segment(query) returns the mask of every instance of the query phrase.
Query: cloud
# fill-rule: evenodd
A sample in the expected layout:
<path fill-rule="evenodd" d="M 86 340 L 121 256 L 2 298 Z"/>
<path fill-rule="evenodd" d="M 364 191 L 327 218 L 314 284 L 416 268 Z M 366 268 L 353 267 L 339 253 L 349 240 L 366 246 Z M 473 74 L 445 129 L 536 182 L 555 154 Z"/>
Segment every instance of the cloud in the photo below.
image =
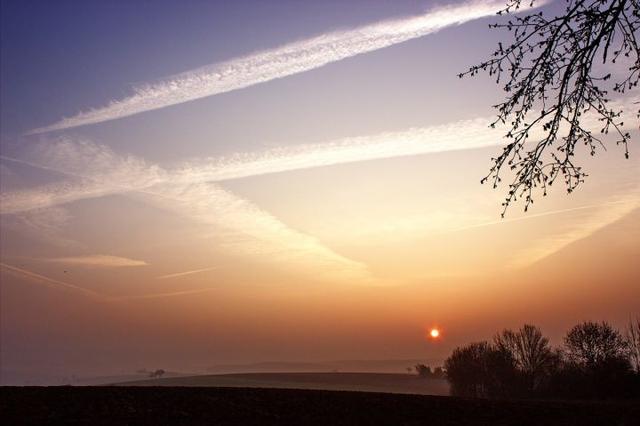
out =
<path fill-rule="evenodd" d="M 217 182 L 247 177 L 347 163 L 460 150 L 474 149 L 497 145 L 503 140 L 502 133 L 498 130 L 489 128 L 492 117 L 482 117 L 443 124 L 364 136 L 348 137 L 322 143 L 275 148 L 260 152 L 238 153 L 231 155 L 184 162 L 171 169 L 166 170 L 133 156 L 120 157 L 108 148 L 85 140 L 75 141 L 64 137 L 38 144 L 36 149 L 27 154 L 28 161 L 0 155 L 1 160 L 19 163 L 66 175 L 75 179 L 61 183 L 56 183 L 25 191 L 3 191 L 0 195 L 0 214 L 13 213 L 62 204 L 79 200 L 126 192 L 145 192 L 153 185 L 171 182 L 187 185 L 206 182 Z M 622 109 L 628 113 L 635 111 L 636 97 L 627 97 L 610 103 L 611 109 Z M 594 114 L 586 114 L 582 120 L 584 126 L 597 131 L 602 125 Z M 541 129 L 535 129 L 530 136 L 533 141 L 542 137 Z M 628 126 L 633 120 L 625 120 Z"/>
<path fill-rule="evenodd" d="M 567 224 L 564 229 L 549 236 L 542 237 L 529 243 L 525 249 L 515 255 L 509 265 L 515 267 L 524 267 L 535 263 L 559 251 L 574 242 L 588 237 L 603 228 L 623 218 L 640 206 L 640 195 L 636 192 L 621 196 L 617 199 L 589 208 L 589 213 L 576 215 Z M 577 209 L 567 209 L 564 211 L 577 211 Z"/>
<path fill-rule="evenodd" d="M 14 230 L 22 236 L 26 235 L 32 238 L 38 239 L 48 244 L 60 247 L 75 248 L 81 248 L 82 244 L 65 236 L 68 229 L 68 225 L 72 218 L 67 209 L 60 206 L 51 207 L 28 209 L 17 212 L 12 215 L 3 215 L 0 220 L 0 226 L 5 230 Z M 28 200 L 27 205 L 33 206 L 32 202 Z"/>
<path fill-rule="evenodd" d="M 272 264 L 276 264 L 301 273 L 312 273 L 318 279 L 367 281 L 371 278 L 365 265 L 337 254 L 313 237 L 293 229 L 247 200 L 239 197 L 214 184 L 204 183 L 185 185 L 174 183 L 168 183 L 153 187 L 149 192 L 135 195 L 158 207 L 168 210 L 210 227 L 210 232 L 218 237 L 227 251 L 243 255 L 248 255 L 257 260 L 265 260 Z M 153 193 L 164 194 L 157 198 Z"/>
<path fill-rule="evenodd" d="M 93 143 L 86 140 L 75 140 L 65 137 L 61 137 L 34 145 L 25 155 L 29 160 L 0 156 L 2 160 L 37 168 L 71 179 L 49 183 L 35 188 L 17 191 L 1 191 L 0 196 L 0 213 L 8 214 L 55 206 L 89 198 L 94 198 L 136 190 L 141 191 L 153 184 L 168 180 L 163 169 L 156 165 L 150 165 L 142 159 L 131 156 L 119 156 L 106 146 Z"/>
<path fill-rule="evenodd" d="M 65 175 L 73 179 L 19 191 L 3 191 L 0 195 L 0 214 L 14 213 L 108 195 L 127 192 L 143 192 L 155 185 L 170 182 L 186 185 L 207 182 L 215 182 L 274 173 L 362 161 L 477 148 L 495 145 L 501 136 L 486 125 L 491 119 L 486 117 L 421 128 L 356 137 L 349 137 L 317 144 L 304 144 L 294 147 L 283 147 L 259 152 L 245 153 L 193 161 L 187 161 L 168 171 L 131 156 L 121 158 L 106 147 L 84 141 L 74 142 L 67 138 L 63 138 L 38 145 L 39 149 L 28 153 L 29 161 L 0 155 L 3 160 L 15 162 Z"/>
<path fill-rule="evenodd" d="M 249 255 L 256 259 L 266 259 L 270 262 L 308 273 L 311 269 L 316 277 L 367 280 L 369 276 L 365 266 L 337 254 L 312 237 L 291 229 L 273 216 L 257 207 L 249 201 L 236 196 L 209 182 L 208 173 L 212 170 L 203 168 L 203 173 L 182 167 L 177 171 L 170 172 L 132 157 L 120 158 L 105 147 L 93 146 L 85 142 L 78 143 L 75 151 L 69 140 L 52 144 L 53 149 L 46 148 L 44 154 L 31 155 L 35 158 L 49 158 L 46 169 L 67 174 L 72 180 L 25 191 L 2 193 L 1 212 L 14 214 L 37 208 L 118 193 L 129 193 L 161 208 L 175 213 L 210 227 L 212 233 L 221 236 L 227 249 L 238 254 Z M 85 265 L 89 263 L 107 263 L 104 259 L 64 258 Z M 54 151 L 57 144 L 61 144 L 64 155 L 48 156 L 47 152 Z M 37 167 L 37 163 L 29 161 L 30 165 Z"/>
<path fill-rule="evenodd" d="M 214 183 L 232 179 L 361 161 L 485 147 L 497 144 L 500 139 L 500 133 L 487 127 L 490 118 L 479 118 L 440 125 L 357 137 L 349 137 L 318 144 L 309 144 L 186 162 L 167 170 L 131 156 L 120 157 L 105 147 L 85 141 L 75 142 L 63 137 L 29 154 L 29 161 L 1 157 L 8 161 L 15 161 L 66 175 L 71 179 L 23 191 L 1 192 L 0 197 L 0 213 L 14 213 L 112 194 L 127 193 L 150 200 L 159 206 L 208 225 L 225 236 L 226 245 L 241 253 L 252 253 L 257 259 L 268 253 L 270 259 L 320 271 L 335 268 L 341 278 L 352 276 L 367 280 L 369 275 L 364 265 L 339 255 L 321 244 L 317 239 L 288 227 L 273 216 L 253 204 L 222 189 Z M 590 117 L 584 117 L 589 127 L 597 122 Z M 621 104 L 628 104 L 636 99 L 624 99 Z M 535 132 L 531 138 L 540 136 Z"/>
<path fill-rule="evenodd" d="M 511 218 L 503 218 L 496 220 L 487 221 L 458 227 L 443 231 L 443 233 L 450 233 L 491 226 L 537 218 L 557 215 L 572 212 L 579 212 L 589 210 L 605 208 L 607 206 L 621 204 L 627 204 L 632 201 L 632 198 L 627 198 L 623 197 L 623 199 L 603 202 L 602 203 L 578 206 L 576 207 L 553 210 L 540 213 L 527 213 L 522 216 Z"/>
<path fill-rule="evenodd" d="M 109 255 L 89 255 L 85 256 L 65 257 L 45 259 L 47 262 L 56 263 L 61 263 L 73 266 L 92 268 L 117 268 L 124 267 L 147 266 L 148 264 L 144 261 Z"/>
<path fill-rule="evenodd" d="M 183 73 L 164 80 L 137 88 L 132 95 L 123 99 L 111 101 L 107 106 L 86 111 L 48 126 L 32 130 L 29 134 L 34 134 L 103 122 L 248 87 L 257 84 L 315 69 L 334 62 L 387 47 L 436 32 L 447 27 L 494 14 L 505 5 L 502 0 L 478 0 L 433 10 L 421 16 L 385 21 L 348 30 L 336 31 L 234 59 Z M 536 2 L 537 7 L 544 2 Z"/>
<path fill-rule="evenodd" d="M 110 296 L 69 283 L 65 281 L 54 279 L 29 270 L 4 263 L 0 263 L 0 268 L 10 274 L 38 284 L 44 285 L 66 291 L 71 291 L 101 302 L 118 302 L 173 297 L 203 293 L 215 290 L 215 287 L 211 287 L 187 290 L 153 293 L 147 293 L 139 295 L 119 296 Z"/>
<path fill-rule="evenodd" d="M 186 276 L 199 273 L 217 269 L 217 267 L 207 267 L 209 268 L 204 268 L 192 270 L 181 272 L 168 274 L 156 277 L 156 279 L 168 279 Z"/>
<path fill-rule="evenodd" d="M 261 152 L 241 153 L 230 156 L 187 162 L 174 170 L 174 178 L 185 182 L 202 181 L 221 181 L 268 174 L 348 163 L 407 156 L 419 155 L 449 151 L 479 148 L 495 145 L 499 143 L 501 135 L 488 127 L 489 117 L 463 120 L 445 124 L 393 132 L 385 132 L 373 135 L 349 137 L 317 144 L 304 144 L 293 147 L 285 147 L 272 149 Z"/>
<path fill-rule="evenodd" d="M 9 273 L 13 275 L 28 279 L 30 281 L 64 290 L 76 292 L 95 299 L 106 300 L 107 298 L 103 295 L 99 293 L 64 281 L 58 280 L 21 268 L 4 263 L 0 263 L 0 267 Z"/>
<path fill-rule="evenodd" d="M 140 294 L 142 295 L 120 296 L 112 297 L 108 300 L 115 302 L 124 301 L 130 301 L 143 300 L 163 298 L 183 296 L 198 294 L 209 292 L 217 289 L 217 287 L 205 287 L 207 288 L 202 288 L 186 290 L 182 290 L 167 292 Z"/>

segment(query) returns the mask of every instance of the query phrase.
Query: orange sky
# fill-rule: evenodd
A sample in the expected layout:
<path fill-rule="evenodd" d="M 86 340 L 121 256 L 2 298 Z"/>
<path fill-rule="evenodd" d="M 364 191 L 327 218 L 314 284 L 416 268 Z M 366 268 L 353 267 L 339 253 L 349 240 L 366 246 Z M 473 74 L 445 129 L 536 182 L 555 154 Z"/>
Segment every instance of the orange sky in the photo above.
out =
<path fill-rule="evenodd" d="M 235 25 L 202 26 L 209 42 L 195 45 L 179 30 L 172 41 L 181 47 L 151 61 L 165 30 L 149 28 L 149 39 L 127 38 L 132 50 L 107 49 L 100 35 L 85 47 L 82 25 L 69 21 L 70 44 L 87 55 L 45 57 L 69 71 L 50 76 L 22 70 L 47 69 L 32 51 L 50 52 L 46 26 L 32 40 L 12 27 L 3 31 L 3 122 L 0 165 L 0 308 L 1 369 L 4 377 L 108 374 L 150 368 L 197 372 L 215 364 L 269 361 L 315 361 L 345 359 L 443 359 L 457 345 L 490 337 L 498 330 L 528 322 L 539 325 L 556 345 L 570 325 L 583 320 L 607 320 L 621 327 L 638 311 L 640 296 L 640 165 L 635 127 L 628 161 L 612 142 L 593 159 L 581 147 L 577 155 L 590 177 L 570 196 L 557 186 L 547 198 L 538 197 L 528 214 L 518 202 L 499 218 L 506 185 L 495 190 L 479 183 L 499 149 L 505 129 L 489 129 L 500 90 L 487 78 L 458 80 L 456 74 L 494 47 L 497 38 L 487 34 L 487 1 L 465 3 L 465 19 L 410 4 L 366 8 L 335 3 L 318 12 L 310 6 L 291 9 L 297 20 L 266 14 L 247 26 L 245 5 L 229 17 Z M 42 105 L 42 87 L 65 87 L 65 95 Z M 631 94 L 615 101 L 633 112 L 635 98 Z M 443 332 L 438 340 L 426 339 L 427 330 L 435 325 Z M 140 90 L 123 96 L 124 88 L 141 79 Z M 200 13 L 206 18 L 221 19 L 218 9 Z M 323 39 L 341 48 L 328 50 Z M 14 11 L 15 22 L 28 19 Z M 124 31 L 134 31 L 114 17 Z M 241 32 L 254 27 L 253 37 Z"/>

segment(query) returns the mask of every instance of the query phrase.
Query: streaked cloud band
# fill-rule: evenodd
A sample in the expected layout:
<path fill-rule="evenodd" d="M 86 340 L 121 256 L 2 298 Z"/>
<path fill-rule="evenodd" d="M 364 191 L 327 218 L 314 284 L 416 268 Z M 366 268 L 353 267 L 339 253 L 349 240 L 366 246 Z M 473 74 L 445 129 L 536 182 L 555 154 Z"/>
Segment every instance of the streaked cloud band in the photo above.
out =
<path fill-rule="evenodd" d="M 186 161 L 168 170 L 134 157 L 120 157 L 104 146 L 63 138 L 59 141 L 43 144 L 43 152 L 38 154 L 36 159 L 27 161 L 0 155 L 2 160 L 20 163 L 73 177 L 73 181 L 58 183 L 20 191 L 5 191 L 0 194 L 0 214 L 15 213 L 118 193 L 151 191 L 150 195 L 163 196 L 149 188 L 167 183 L 186 186 L 194 184 L 216 182 L 282 172 L 357 162 L 461 150 L 475 149 L 497 145 L 503 140 L 500 130 L 488 128 L 492 117 L 483 117 L 438 125 L 346 138 L 315 144 L 303 144 L 272 149 L 259 152 L 238 153 L 233 155 Z M 612 102 L 612 108 L 633 111 L 632 105 L 638 101 L 634 96 Z M 597 131 L 602 124 L 593 115 L 586 115 L 583 120 L 584 126 Z M 542 129 L 535 129 L 530 136 L 534 140 L 542 136 Z"/>
<path fill-rule="evenodd" d="M 38 154 L 36 159 L 27 161 L 0 155 L 3 160 L 23 164 L 66 175 L 74 179 L 61 183 L 55 183 L 21 191 L 5 191 L 0 194 L 0 214 L 15 213 L 119 193 L 152 191 L 150 195 L 161 195 L 150 187 L 167 183 L 185 185 L 222 181 L 296 170 L 372 160 L 487 147 L 499 143 L 500 135 L 487 127 L 490 117 L 485 117 L 433 126 L 355 137 L 349 137 L 317 144 L 303 144 L 293 147 L 284 147 L 258 152 L 252 152 L 185 162 L 171 169 L 166 170 L 131 157 L 121 158 L 103 146 L 93 145 L 64 138 L 43 145 L 44 152 Z M 97 166 L 92 163 L 97 151 L 100 155 L 101 161 Z M 62 152 L 65 156 L 52 157 L 51 152 Z"/>
<path fill-rule="evenodd" d="M 148 265 L 145 261 L 110 255 L 89 255 L 85 256 L 63 257 L 57 258 L 45 259 L 47 262 L 64 264 L 74 266 L 93 268 L 114 268 L 125 267 L 144 266 Z"/>
<path fill-rule="evenodd" d="M 192 270 L 175 273 L 167 274 L 156 277 L 156 279 L 160 279 L 159 280 L 175 278 L 191 275 L 213 270 L 217 269 L 217 267 L 206 267 L 208 268 L 203 268 Z"/>
<path fill-rule="evenodd" d="M 389 20 L 353 29 L 332 32 L 216 64 L 185 72 L 156 83 L 148 84 L 136 89 L 132 95 L 119 100 L 113 100 L 106 106 L 85 111 L 45 127 L 32 130 L 29 134 L 34 134 L 103 122 L 248 87 L 257 84 L 315 69 L 334 62 L 387 47 L 436 32 L 444 28 L 495 14 L 505 3 L 501 0 L 475 0 L 453 6 L 436 9 L 417 17 Z"/>

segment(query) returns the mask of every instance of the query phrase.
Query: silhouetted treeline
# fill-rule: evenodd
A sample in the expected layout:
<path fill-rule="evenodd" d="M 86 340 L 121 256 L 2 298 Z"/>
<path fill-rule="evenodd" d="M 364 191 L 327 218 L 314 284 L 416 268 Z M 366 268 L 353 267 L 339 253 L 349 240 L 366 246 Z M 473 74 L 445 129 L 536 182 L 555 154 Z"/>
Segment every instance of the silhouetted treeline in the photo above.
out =
<path fill-rule="evenodd" d="M 574 399 L 624 399 L 640 397 L 640 366 L 638 355 L 639 351 L 640 319 L 630 322 L 625 336 L 607 323 L 585 322 L 575 326 L 566 334 L 562 347 L 553 348 L 538 327 L 525 325 L 517 331 L 505 330 L 495 336 L 492 342 L 483 341 L 456 348 L 445 362 L 446 376 L 451 385 L 451 394 L 457 396 L 495 398 L 551 398 Z"/>
<path fill-rule="evenodd" d="M 445 374 L 442 367 L 436 367 L 432 370 L 430 366 L 423 364 L 415 364 L 414 368 L 419 377 L 424 378 L 430 378 L 441 379 L 445 378 Z"/>

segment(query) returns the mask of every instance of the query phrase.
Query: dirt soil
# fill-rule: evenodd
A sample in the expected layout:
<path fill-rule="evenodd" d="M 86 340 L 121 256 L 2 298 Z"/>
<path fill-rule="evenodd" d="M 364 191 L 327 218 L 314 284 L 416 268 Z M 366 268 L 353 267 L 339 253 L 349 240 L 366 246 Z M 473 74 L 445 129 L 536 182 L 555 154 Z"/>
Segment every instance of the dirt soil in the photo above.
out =
<path fill-rule="evenodd" d="M 210 425 L 469 425 L 519 425 L 577 425 L 636 426 L 640 417 L 640 402 L 588 402 L 471 400 L 452 397 L 340 391 L 244 388 L 185 387 L 79 387 L 64 386 L 60 387 L 0 387 L 0 420 L 4 425 L 41 424 L 141 425 L 145 424 Z"/>

